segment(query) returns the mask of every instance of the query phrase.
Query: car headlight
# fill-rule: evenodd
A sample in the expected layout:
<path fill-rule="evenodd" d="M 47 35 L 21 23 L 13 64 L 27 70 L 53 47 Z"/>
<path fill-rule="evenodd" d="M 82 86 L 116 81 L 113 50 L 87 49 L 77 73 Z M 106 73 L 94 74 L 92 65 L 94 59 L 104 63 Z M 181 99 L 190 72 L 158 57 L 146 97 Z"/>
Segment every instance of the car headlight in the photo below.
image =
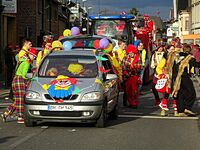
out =
<path fill-rule="evenodd" d="M 28 99 L 41 99 L 40 94 L 35 92 L 29 91 L 27 91 L 25 95 L 25 98 Z"/>
<path fill-rule="evenodd" d="M 87 101 L 88 100 L 99 100 L 101 96 L 100 92 L 91 92 L 93 93 L 88 93 L 83 96 L 82 99 L 83 100 Z"/>

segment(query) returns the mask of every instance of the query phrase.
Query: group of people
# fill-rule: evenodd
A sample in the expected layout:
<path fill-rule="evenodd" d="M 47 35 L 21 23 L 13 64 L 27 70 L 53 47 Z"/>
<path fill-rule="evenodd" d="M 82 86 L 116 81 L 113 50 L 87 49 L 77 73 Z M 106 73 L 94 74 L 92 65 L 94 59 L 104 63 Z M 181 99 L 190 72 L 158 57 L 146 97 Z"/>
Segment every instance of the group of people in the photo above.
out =
<path fill-rule="evenodd" d="M 128 101 L 129 105 L 129 106 L 133 108 L 137 108 L 139 103 L 139 96 L 143 79 L 144 69 L 146 65 L 146 51 L 142 42 L 138 40 L 133 43 L 135 44 L 132 44 L 126 45 L 125 41 L 124 41 L 121 39 L 119 39 L 118 44 L 119 48 L 114 52 L 115 56 L 119 62 L 122 69 L 122 83 L 124 92 L 123 103 L 126 107 Z"/>
<path fill-rule="evenodd" d="M 24 98 L 26 90 L 30 83 L 31 78 L 26 74 L 31 73 L 32 73 L 37 70 L 37 68 L 42 58 L 49 54 L 51 51 L 56 50 L 61 50 L 62 48 L 62 44 L 59 40 L 53 41 L 53 36 L 51 35 L 47 35 L 43 37 L 43 39 L 42 50 L 38 53 L 39 52 L 35 49 L 37 48 L 32 47 L 32 41 L 29 39 L 24 39 L 22 43 L 22 47 L 14 57 L 14 61 L 16 61 L 15 69 L 13 69 L 12 73 L 9 77 L 12 81 L 11 90 L 13 103 L 7 107 L 3 114 L 1 114 L 1 118 L 5 123 L 8 117 L 9 117 L 16 111 L 17 118 L 18 118 L 17 122 L 20 123 L 24 123 L 24 117 L 23 113 L 24 109 Z M 33 60 L 36 59 L 36 68 L 33 68 Z"/>
<path fill-rule="evenodd" d="M 23 47 L 22 48 L 18 53 L 16 57 L 16 65 L 14 70 L 13 68 L 13 75 L 11 76 L 12 82 L 12 87 L 11 92 L 12 90 L 12 95 L 13 103 L 7 107 L 3 114 L 1 114 L 1 116 L 4 122 L 6 121 L 7 117 L 12 115 L 15 110 L 17 113 L 18 121 L 16 122 L 21 123 L 25 122 L 24 121 L 23 116 L 23 112 L 24 106 L 23 108 L 25 92 L 28 85 L 28 78 L 26 77 L 27 73 L 29 73 L 31 69 L 33 61 L 36 57 L 38 52 L 37 51 L 35 48 L 32 48 L 32 44 L 31 40 L 27 39 L 24 39 L 22 43 L 23 43 Z"/>
<path fill-rule="evenodd" d="M 197 52 L 200 51 L 198 44 L 192 47 L 187 44 L 180 44 L 180 42 L 175 41 L 168 45 L 161 44 L 156 46 L 156 50 L 152 51 L 150 59 L 150 66 L 154 71 L 154 76 L 152 82 L 152 89 L 155 99 L 155 105 L 161 107 L 161 115 L 165 116 L 168 110 L 168 101 L 170 98 L 173 100 L 174 116 L 182 116 L 195 115 L 192 109 L 196 96 L 195 90 L 191 78 L 191 74 L 197 74 L 200 67 L 200 57 Z M 139 97 L 143 80 L 144 71 L 147 64 L 146 51 L 143 44 L 140 40 L 136 40 L 133 44 L 128 44 L 122 39 L 118 39 L 118 48 L 110 54 L 108 54 L 114 63 L 113 66 L 118 72 L 117 74 L 121 76 L 123 90 L 124 90 L 123 104 L 132 108 L 137 108 L 139 104 Z M 43 39 L 42 49 L 39 53 L 36 49 L 32 47 L 32 42 L 28 39 L 24 39 L 22 48 L 21 49 L 16 56 L 16 65 L 15 70 L 12 77 L 11 75 L 12 83 L 12 93 L 13 104 L 7 107 L 3 114 L 0 115 L 4 121 L 16 111 L 18 119 L 17 123 L 24 123 L 24 118 L 23 114 L 24 106 L 24 100 L 25 92 L 30 82 L 26 75 L 30 72 L 33 72 L 32 67 L 34 58 L 36 61 L 36 70 L 42 58 L 49 54 L 54 50 L 62 50 L 62 44 L 59 40 L 53 41 L 53 37 L 50 35 L 46 35 Z M 158 81 L 163 78 L 166 79 L 164 92 L 162 91 L 163 96 L 160 100 L 159 92 L 157 88 Z M 193 48 L 194 50 L 192 55 Z"/>
<path fill-rule="evenodd" d="M 173 104 L 174 112 L 174 116 L 192 116 L 197 115 L 192 111 L 192 107 L 195 101 L 196 97 L 195 89 L 193 83 L 191 79 L 192 75 L 196 75 L 199 74 L 200 62 L 200 49 L 199 45 L 195 45 L 181 44 L 179 38 L 175 38 L 170 44 L 158 44 L 155 50 L 151 52 L 150 61 L 150 68 L 154 71 L 152 83 L 152 91 L 155 98 L 155 106 L 159 106 L 161 109 L 161 116 L 166 116 L 168 109 L 168 102 L 171 98 Z M 127 105 L 127 101 L 129 103 L 129 107 L 133 108 L 137 108 L 139 103 L 139 97 L 141 89 L 143 78 L 144 69 L 146 66 L 146 50 L 145 50 L 142 42 L 137 40 L 132 44 L 127 45 L 120 39 L 118 43 L 119 47 L 115 52 L 115 55 L 118 59 L 122 68 L 123 84 L 124 93 L 123 102 L 124 105 Z M 162 91 L 158 89 L 159 85 L 157 85 L 162 78 L 163 83 L 164 87 Z M 159 96 L 162 95 L 162 98 Z"/>
<path fill-rule="evenodd" d="M 181 44 L 175 41 L 174 41 L 169 45 L 161 45 L 157 47 L 151 58 L 151 66 L 154 70 L 154 77 L 152 87 L 152 91 L 154 95 L 155 99 L 155 104 L 160 106 L 161 110 L 161 116 L 166 116 L 166 111 L 170 110 L 168 108 L 168 99 L 172 99 L 173 106 L 174 110 L 174 116 L 189 116 L 194 115 L 196 114 L 192 111 L 192 107 L 195 101 L 196 97 L 196 95 L 193 83 L 191 79 L 192 74 L 194 74 L 194 72 L 192 72 L 192 68 L 200 68 L 200 62 L 195 59 L 194 52 L 191 46 L 187 44 Z M 163 93 L 163 95 L 162 99 L 160 99 L 156 85 L 158 81 L 161 78 L 166 78 L 165 89 L 162 93 Z M 197 44 L 196 46 L 198 50 L 199 50 L 199 46 Z"/>

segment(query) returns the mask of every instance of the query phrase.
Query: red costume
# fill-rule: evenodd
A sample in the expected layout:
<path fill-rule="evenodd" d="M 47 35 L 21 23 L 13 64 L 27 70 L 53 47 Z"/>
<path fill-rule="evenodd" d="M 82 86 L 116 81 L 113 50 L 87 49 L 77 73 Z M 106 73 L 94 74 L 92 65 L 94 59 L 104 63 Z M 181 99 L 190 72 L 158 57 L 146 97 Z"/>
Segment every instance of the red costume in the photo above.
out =
<path fill-rule="evenodd" d="M 124 90 L 128 101 L 131 107 L 137 107 L 138 105 L 139 93 L 138 88 L 140 83 L 141 85 L 141 81 L 139 79 L 139 74 L 141 67 L 142 62 L 137 50 L 132 44 L 129 44 L 127 47 L 126 52 L 126 56 L 123 58 L 122 63 L 123 78 L 124 82 Z"/>

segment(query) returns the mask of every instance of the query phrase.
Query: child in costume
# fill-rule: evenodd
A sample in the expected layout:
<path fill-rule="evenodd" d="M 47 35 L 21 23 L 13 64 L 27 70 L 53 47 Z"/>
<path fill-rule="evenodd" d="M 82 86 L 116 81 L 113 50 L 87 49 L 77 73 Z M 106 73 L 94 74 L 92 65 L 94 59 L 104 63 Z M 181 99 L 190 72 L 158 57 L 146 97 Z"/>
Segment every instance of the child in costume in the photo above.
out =
<path fill-rule="evenodd" d="M 163 57 L 160 62 L 156 68 L 156 73 L 158 78 L 164 75 L 167 78 L 166 89 L 167 90 L 163 91 L 163 97 L 161 103 L 159 105 L 161 109 L 161 116 L 165 116 L 166 114 L 165 112 L 169 110 L 168 107 L 168 99 L 171 91 L 171 87 L 173 83 L 172 78 L 172 69 L 174 62 L 178 57 L 180 50 L 179 48 L 176 48 L 176 51 L 175 48 L 172 44 L 171 46 L 168 46 L 167 51 L 168 49 L 168 53 L 165 53 L 163 56 Z M 174 116 L 177 116 L 177 112 L 176 101 L 174 98 L 173 100 Z"/>
<path fill-rule="evenodd" d="M 43 57 L 44 57 L 50 53 L 53 49 L 52 48 L 53 36 L 51 35 L 47 35 L 43 37 L 43 47 L 42 45 L 43 48 L 38 54 L 36 61 L 36 68 L 38 68 L 39 64 Z"/>
<path fill-rule="evenodd" d="M 152 86 L 152 91 L 154 95 L 155 99 L 155 106 L 158 106 L 160 103 L 160 98 L 158 92 L 155 88 L 155 86 L 157 82 L 158 77 L 156 73 L 156 68 L 157 66 L 160 62 L 163 57 L 164 53 L 164 45 L 160 45 L 160 47 L 159 45 L 153 54 L 151 58 L 151 62 L 150 67 L 154 70 L 154 74 Z"/>

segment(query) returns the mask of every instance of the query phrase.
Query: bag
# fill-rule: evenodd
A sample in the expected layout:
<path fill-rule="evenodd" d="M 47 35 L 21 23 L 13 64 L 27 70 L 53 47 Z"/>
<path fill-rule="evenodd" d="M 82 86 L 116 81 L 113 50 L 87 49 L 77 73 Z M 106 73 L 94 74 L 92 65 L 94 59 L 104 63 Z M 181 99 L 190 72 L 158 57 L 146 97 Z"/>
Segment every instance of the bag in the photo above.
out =
<path fill-rule="evenodd" d="M 162 73 L 159 77 L 159 78 L 156 83 L 155 88 L 158 92 L 162 93 L 166 92 L 167 88 L 167 84 L 168 80 L 167 76 L 163 74 Z"/>

